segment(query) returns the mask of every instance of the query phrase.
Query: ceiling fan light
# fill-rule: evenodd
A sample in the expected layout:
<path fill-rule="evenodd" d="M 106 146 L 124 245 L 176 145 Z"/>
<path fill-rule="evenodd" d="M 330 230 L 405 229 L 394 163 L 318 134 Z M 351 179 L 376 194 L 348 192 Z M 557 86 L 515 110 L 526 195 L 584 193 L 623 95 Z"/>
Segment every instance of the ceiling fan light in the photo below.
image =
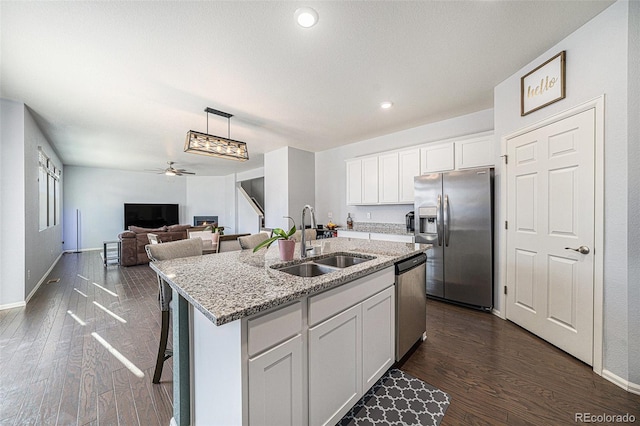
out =
<path fill-rule="evenodd" d="M 174 171 L 170 170 L 166 170 L 165 173 L 166 176 L 176 176 L 176 173 Z"/>

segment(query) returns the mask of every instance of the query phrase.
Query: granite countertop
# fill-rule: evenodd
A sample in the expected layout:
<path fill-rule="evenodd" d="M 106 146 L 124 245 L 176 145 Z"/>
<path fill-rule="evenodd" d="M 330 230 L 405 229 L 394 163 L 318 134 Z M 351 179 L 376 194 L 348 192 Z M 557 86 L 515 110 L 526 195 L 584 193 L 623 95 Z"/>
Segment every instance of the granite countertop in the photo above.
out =
<path fill-rule="evenodd" d="M 265 310 L 345 283 L 393 265 L 398 261 L 428 250 L 432 245 L 342 238 L 332 238 L 313 242 L 319 246 L 324 241 L 325 247 L 323 254 L 300 259 L 298 242 L 294 254 L 294 260 L 287 262 L 280 261 L 277 243 L 272 245 L 269 249 L 262 249 L 255 253 L 251 250 L 236 251 L 149 263 L 151 268 L 160 274 L 172 287 L 216 325 L 221 325 Z M 304 278 L 275 270 L 270 266 L 292 265 L 315 258 L 327 257 L 331 253 L 354 253 L 366 256 L 375 256 L 375 259 L 319 276 Z"/>

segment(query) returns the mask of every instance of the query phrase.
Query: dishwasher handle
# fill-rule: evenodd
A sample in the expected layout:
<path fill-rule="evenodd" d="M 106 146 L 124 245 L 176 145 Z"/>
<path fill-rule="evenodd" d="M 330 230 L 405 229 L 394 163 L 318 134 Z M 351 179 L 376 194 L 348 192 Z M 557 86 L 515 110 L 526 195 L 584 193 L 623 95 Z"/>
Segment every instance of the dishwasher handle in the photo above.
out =
<path fill-rule="evenodd" d="M 425 253 L 421 253 L 408 259 L 403 260 L 395 264 L 395 275 L 400 275 L 409 271 L 415 268 L 425 264 L 427 257 Z"/>

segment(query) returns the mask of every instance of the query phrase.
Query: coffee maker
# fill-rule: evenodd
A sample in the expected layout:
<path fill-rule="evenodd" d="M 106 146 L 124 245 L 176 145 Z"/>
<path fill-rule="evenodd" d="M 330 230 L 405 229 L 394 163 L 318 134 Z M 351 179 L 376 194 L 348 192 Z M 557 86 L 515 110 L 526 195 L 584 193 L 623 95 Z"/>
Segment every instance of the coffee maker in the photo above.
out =
<path fill-rule="evenodd" d="M 411 211 L 407 213 L 405 217 L 406 221 L 406 228 L 407 232 L 413 233 L 415 228 L 415 218 L 414 211 Z"/>

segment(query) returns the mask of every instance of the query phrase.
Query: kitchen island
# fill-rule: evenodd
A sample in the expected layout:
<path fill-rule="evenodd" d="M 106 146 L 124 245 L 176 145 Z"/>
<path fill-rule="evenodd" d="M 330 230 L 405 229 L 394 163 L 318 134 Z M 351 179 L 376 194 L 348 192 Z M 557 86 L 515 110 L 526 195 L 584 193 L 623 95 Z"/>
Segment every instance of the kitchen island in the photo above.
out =
<path fill-rule="evenodd" d="M 326 241 L 322 254 L 288 262 L 279 261 L 277 244 L 254 253 L 250 250 L 157 262 L 150 265 L 172 287 L 174 295 L 174 419 L 177 424 L 218 424 L 222 425 L 285 424 L 297 425 L 335 423 L 394 362 L 395 318 L 393 264 L 427 250 L 428 245 L 334 238 Z M 286 273 L 275 268 L 347 253 L 368 260 L 318 276 L 304 278 Z"/>

